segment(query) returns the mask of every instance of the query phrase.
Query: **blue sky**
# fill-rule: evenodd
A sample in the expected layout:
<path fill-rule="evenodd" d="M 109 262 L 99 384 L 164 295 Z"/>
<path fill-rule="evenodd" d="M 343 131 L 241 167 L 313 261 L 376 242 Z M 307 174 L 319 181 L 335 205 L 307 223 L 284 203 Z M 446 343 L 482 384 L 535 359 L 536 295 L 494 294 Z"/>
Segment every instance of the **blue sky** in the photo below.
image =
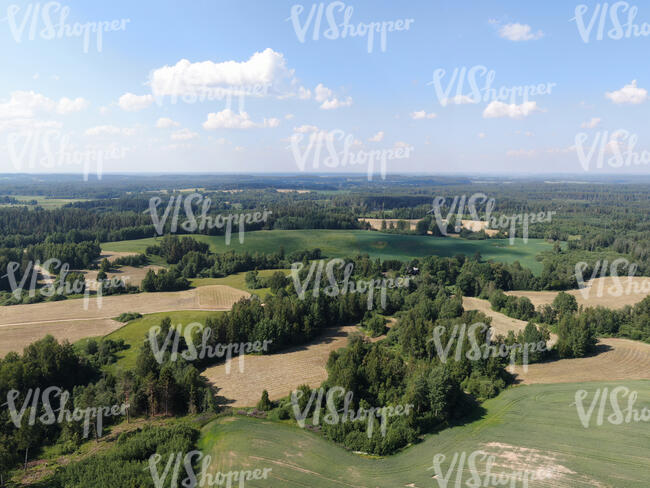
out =
<path fill-rule="evenodd" d="M 586 43 L 573 19 L 581 3 L 558 1 L 443 2 L 433 1 L 392 2 L 384 1 L 322 2 L 324 19 L 315 41 L 313 19 L 302 43 L 291 19 L 291 10 L 303 5 L 302 13 L 295 16 L 300 28 L 305 26 L 312 7 L 316 16 L 321 3 L 234 0 L 178 2 L 2 2 L 0 12 L 0 57 L 5 67 L 0 82 L 0 172 L 76 172 L 95 155 L 102 154 L 101 172 L 149 171 L 196 172 L 299 172 L 301 157 L 304 171 L 366 172 L 368 164 L 344 165 L 346 151 L 362 162 L 373 151 L 385 155 L 387 172 L 516 173 L 650 173 L 649 163 L 616 167 L 626 156 L 644 158 L 650 150 L 647 91 L 650 87 L 647 58 L 650 36 L 607 36 L 617 15 L 625 25 L 630 8 L 638 8 L 634 22 L 640 30 L 650 19 L 650 5 L 620 3 L 619 13 L 605 12 L 603 40 L 597 40 L 598 17 Z M 504 100 L 488 96 L 475 104 L 468 83 L 459 94 L 454 86 L 449 100 L 439 99 L 432 81 L 435 70 L 447 70 L 440 84 L 446 88 L 454 71 L 480 66 L 494 74 L 493 88 L 551 84 L 550 94 Z M 339 6 L 351 9 L 350 25 L 410 20 L 408 29 L 386 33 L 386 50 L 382 52 L 377 38 L 369 54 L 366 36 L 327 39 L 325 13 L 330 7 L 339 25 L 345 16 Z M 52 22 L 57 24 L 62 10 L 67 8 L 66 29 L 115 20 L 116 31 L 104 32 L 100 51 L 92 33 L 87 53 L 81 37 L 47 38 L 47 4 Z M 601 3 L 584 2 L 583 22 L 587 25 Z M 224 94 L 244 89 L 259 96 L 232 97 L 230 107 Z M 199 89 L 213 94 L 212 100 L 192 101 Z M 327 162 L 329 140 L 338 157 Z M 597 152 L 603 152 L 603 167 L 597 167 Z M 595 140 L 597 144 L 591 159 L 585 157 Z M 324 143 L 320 155 L 316 154 L 319 140 Z M 577 136 L 583 146 L 576 150 Z"/>

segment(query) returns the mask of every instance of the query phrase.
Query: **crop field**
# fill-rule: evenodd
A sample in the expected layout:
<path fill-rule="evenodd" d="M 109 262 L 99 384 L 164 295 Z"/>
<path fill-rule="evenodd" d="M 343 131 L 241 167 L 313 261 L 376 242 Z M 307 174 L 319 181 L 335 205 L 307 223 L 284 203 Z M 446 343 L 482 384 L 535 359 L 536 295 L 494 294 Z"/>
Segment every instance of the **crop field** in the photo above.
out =
<path fill-rule="evenodd" d="M 650 294 L 650 277 L 625 277 L 612 277 L 596 278 L 585 283 L 585 288 L 566 291 L 576 298 L 577 303 L 586 307 L 602 306 L 608 308 L 621 308 L 627 305 L 634 305 Z M 506 295 L 527 296 L 536 308 L 541 305 L 552 303 L 558 292 L 552 291 L 508 291 Z"/>
<path fill-rule="evenodd" d="M 624 386 L 638 393 L 638 405 L 650 404 L 650 381 L 626 381 L 618 383 L 581 383 L 523 386 L 510 389 L 483 404 L 476 420 L 425 437 L 423 441 L 387 458 L 373 459 L 346 451 L 317 434 L 283 423 L 238 416 L 219 419 L 203 428 L 198 447 L 212 456 L 211 473 L 250 469 L 272 468 L 267 481 L 247 481 L 247 486 L 376 488 L 410 487 L 415 488 L 444 487 L 445 477 L 451 487 L 471 486 L 472 475 L 467 464 L 459 470 L 459 460 L 454 464 L 455 456 L 480 450 L 494 457 L 491 473 L 509 475 L 518 472 L 536 476 L 526 485 L 532 488 L 591 488 L 595 487 L 646 488 L 650 469 L 650 446 L 647 436 L 639 435 L 639 423 L 633 423 L 595 425 L 595 415 L 589 428 L 583 427 L 574 404 L 576 392 L 584 388 L 588 393 L 588 399 L 593 398 L 597 388 Z M 486 475 L 486 457 L 478 457 L 475 465 L 483 483 Z M 446 456 L 439 463 L 438 474 L 434 469 L 434 458 L 438 453 Z M 527 486 L 516 480 L 515 484 L 488 484 L 479 486 Z M 611 414 L 611 408 L 605 408 L 605 415 Z"/>
<path fill-rule="evenodd" d="M 216 394 L 220 402 L 230 406 L 254 406 L 259 400 L 264 389 L 268 391 L 270 398 L 274 400 L 284 397 L 301 384 L 307 384 L 313 387 L 319 386 L 327 377 L 326 365 L 330 352 L 346 346 L 349 335 L 358 331 L 354 325 L 329 330 L 309 344 L 285 350 L 281 353 L 269 355 L 246 355 L 234 358 L 229 366 L 221 364 L 206 369 L 203 374 L 215 388 Z"/>
<path fill-rule="evenodd" d="M 257 295 L 258 297 L 263 298 L 269 293 L 271 292 L 270 288 L 265 288 L 251 289 L 246 285 L 245 280 L 246 272 L 242 272 L 220 278 L 198 278 L 190 279 L 190 282 L 193 287 L 198 287 L 210 285 L 222 285 L 227 286 L 248 292 L 248 293 Z M 286 275 L 290 274 L 290 270 L 272 269 L 270 270 L 259 270 L 259 277 L 266 278 L 278 271 L 282 271 Z"/>
<path fill-rule="evenodd" d="M 528 239 L 527 243 L 517 238 L 512 246 L 507 239 L 470 240 L 455 238 L 391 234 L 374 231 L 352 230 L 273 230 L 265 231 L 245 232 L 243 245 L 237 233 L 232 233 L 230 245 L 225 245 L 225 236 L 215 236 L 193 235 L 196 240 L 209 243 L 212 251 L 221 253 L 233 250 L 240 252 L 265 252 L 278 251 L 282 246 L 287 254 L 297 250 L 320 248 L 326 257 L 341 257 L 365 253 L 374 258 L 404 260 L 431 255 L 450 256 L 461 254 L 472 256 L 478 251 L 484 258 L 510 263 L 518 260 L 523 266 L 528 267 L 536 273 L 541 272 L 542 264 L 534 258 L 541 252 L 551 250 L 552 245 L 541 239 Z M 107 251 L 128 252 L 144 252 L 146 247 L 157 243 L 158 237 L 137 240 L 102 243 L 102 249 Z"/>
<path fill-rule="evenodd" d="M 141 293 L 92 298 L 88 299 L 88 306 L 84 307 L 84 299 L 71 299 L 62 301 L 0 307 L 0 354 L 3 355 L 10 351 L 21 351 L 25 346 L 50 334 L 59 340 L 67 339 L 72 342 L 86 337 L 102 336 L 112 332 L 123 325 L 112 319 L 124 312 L 137 312 L 143 314 L 184 310 L 229 310 L 236 301 L 250 295 L 244 291 L 221 285 L 212 285 L 178 292 Z"/>

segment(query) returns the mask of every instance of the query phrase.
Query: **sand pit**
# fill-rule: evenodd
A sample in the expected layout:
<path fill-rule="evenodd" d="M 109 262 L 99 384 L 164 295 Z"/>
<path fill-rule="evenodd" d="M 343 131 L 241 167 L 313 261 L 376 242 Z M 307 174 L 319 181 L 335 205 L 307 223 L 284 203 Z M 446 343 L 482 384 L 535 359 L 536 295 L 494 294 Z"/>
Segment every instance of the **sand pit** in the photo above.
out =
<path fill-rule="evenodd" d="M 585 358 L 565 359 L 544 363 L 532 364 L 528 366 L 528 372 L 524 372 L 522 366 L 516 366 L 517 380 L 524 384 L 547 383 L 562 383 L 596 381 L 606 381 L 650 379 L 650 344 L 625 339 L 611 338 L 600 339 L 597 348 L 597 354 Z"/>
<path fill-rule="evenodd" d="M 612 309 L 621 308 L 627 305 L 634 305 L 650 294 L 650 277 L 605 277 L 587 281 L 585 288 L 566 291 L 576 298 L 578 304 L 587 307 L 601 306 Z M 528 297 L 536 308 L 541 305 L 552 303 L 558 292 L 552 291 L 508 291 L 506 295 L 523 296 Z"/>
<path fill-rule="evenodd" d="M 77 340 L 85 337 L 100 336 L 111 332 L 122 325 L 110 320 L 124 312 L 138 312 L 142 314 L 183 310 L 229 310 L 237 300 L 251 296 L 246 292 L 223 285 L 212 285 L 178 292 L 143 293 L 102 297 L 101 299 L 91 298 L 87 301 L 83 299 L 72 299 L 64 301 L 0 307 L 0 356 L 10 351 L 21 351 L 27 345 L 50 333 L 59 339 Z"/>

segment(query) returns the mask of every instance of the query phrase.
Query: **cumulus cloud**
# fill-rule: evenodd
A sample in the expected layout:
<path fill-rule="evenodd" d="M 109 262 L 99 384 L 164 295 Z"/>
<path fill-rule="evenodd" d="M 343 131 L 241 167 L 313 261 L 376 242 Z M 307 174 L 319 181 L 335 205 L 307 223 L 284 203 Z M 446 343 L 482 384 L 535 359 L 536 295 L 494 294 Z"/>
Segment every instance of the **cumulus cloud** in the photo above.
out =
<path fill-rule="evenodd" d="M 485 109 L 483 113 L 483 118 L 494 118 L 507 117 L 515 119 L 519 119 L 526 117 L 532 113 L 541 110 L 537 107 L 537 103 L 533 101 L 525 102 L 519 105 L 515 104 L 509 104 L 499 101 L 492 101 Z"/>
<path fill-rule="evenodd" d="M 66 114 L 82 110 L 88 106 L 88 102 L 84 99 L 80 97 L 74 99 L 70 99 L 66 97 L 61 98 L 58 102 L 38 93 L 31 91 L 16 91 L 11 93 L 9 100 L 0 103 L 0 118 L 30 118 L 35 117 L 37 113 L 53 113 Z"/>
<path fill-rule="evenodd" d="M 162 128 L 164 129 L 174 127 L 178 127 L 180 124 L 170 118 L 162 117 L 164 118 L 159 118 L 156 123 L 156 128 Z"/>
<path fill-rule="evenodd" d="M 303 125 L 298 127 L 294 127 L 294 132 L 297 133 L 303 133 L 318 132 L 319 128 L 313 125 Z"/>
<path fill-rule="evenodd" d="M 530 25 L 517 23 L 511 23 L 503 26 L 499 31 L 499 36 L 505 39 L 516 42 L 521 41 L 537 40 L 543 37 L 543 33 L 540 29 L 534 34 Z"/>
<path fill-rule="evenodd" d="M 380 142 L 384 139 L 384 135 L 385 135 L 384 131 L 379 131 L 379 132 L 368 139 L 369 142 Z"/>
<path fill-rule="evenodd" d="M 606 92 L 605 96 L 613 102 L 617 104 L 639 104 L 645 102 L 648 97 L 648 93 L 646 89 L 640 88 L 637 85 L 637 80 L 633 80 L 630 84 L 626 85 L 619 90 L 611 92 Z"/>
<path fill-rule="evenodd" d="M 426 113 L 426 111 L 422 110 L 420 111 L 415 111 L 410 114 L 410 117 L 415 120 L 428 119 L 432 119 L 438 116 L 434 113 Z"/>
<path fill-rule="evenodd" d="M 131 128 L 121 128 L 110 125 L 103 125 L 90 128 L 85 131 L 85 134 L 89 136 L 112 135 L 118 135 L 131 136 L 135 134 L 135 129 Z"/>
<path fill-rule="evenodd" d="M 89 106 L 89 102 L 83 98 L 79 97 L 74 99 L 64 97 L 59 100 L 56 108 L 57 113 L 65 115 L 66 114 L 81 111 L 85 109 Z"/>
<path fill-rule="evenodd" d="M 486 134 L 482 132 L 481 133 L 477 133 L 479 134 L 477 135 L 479 139 L 483 139 L 486 138 Z"/>
<path fill-rule="evenodd" d="M 246 61 L 231 61 L 215 62 L 210 60 L 193 63 L 186 59 L 182 59 L 172 66 L 164 66 L 151 71 L 149 82 L 154 96 L 174 96 L 212 94 L 214 97 L 244 94 L 258 97 L 267 95 L 304 97 L 310 91 L 298 86 L 293 70 L 288 68 L 283 54 L 268 48 L 261 52 L 256 52 Z"/>
<path fill-rule="evenodd" d="M 593 117 L 595 118 L 592 118 L 588 121 L 584 122 L 581 124 L 581 128 L 594 128 L 601 122 L 600 118 Z"/>
<path fill-rule="evenodd" d="M 197 133 L 193 132 L 186 128 L 185 128 L 172 133 L 171 138 L 173 140 L 189 140 L 198 137 Z"/>
<path fill-rule="evenodd" d="M 335 97 L 332 90 L 326 87 L 322 83 L 316 86 L 314 93 L 316 101 L 321 103 L 320 108 L 325 110 L 329 110 L 338 108 L 351 106 L 352 102 L 352 98 L 348 96 L 345 100 L 341 100 Z"/>
<path fill-rule="evenodd" d="M 265 119 L 260 123 L 253 122 L 247 112 L 236 113 L 230 109 L 226 109 L 217 113 L 209 113 L 206 120 L 202 126 L 206 129 L 240 129 L 263 128 L 273 128 L 279 126 L 280 120 L 276 118 Z"/>
<path fill-rule="evenodd" d="M 138 111 L 144 109 L 148 107 L 152 104 L 154 100 L 153 96 L 149 94 L 140 96 L 130 93 L 126 93 L 119 98 L 118 104 L 123 110 L 128 111 Z"/>

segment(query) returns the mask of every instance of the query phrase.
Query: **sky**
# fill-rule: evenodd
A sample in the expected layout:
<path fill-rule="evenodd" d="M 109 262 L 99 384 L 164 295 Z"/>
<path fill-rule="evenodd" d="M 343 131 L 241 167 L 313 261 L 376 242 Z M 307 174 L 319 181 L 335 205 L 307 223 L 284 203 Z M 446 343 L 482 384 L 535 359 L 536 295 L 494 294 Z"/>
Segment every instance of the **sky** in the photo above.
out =
<path fill-rule="evenodd" d="M 641 2 L 493 1 L 370 1 L 306 3 L 291 1 L 208 0 L 139 2 L 114 0 L 86 2 L 0 2 L 0 59 L 4 67 L 0 87 L 0 172 L 83 172 L 93 174 L 135 172 L 303 172 L 368 173 L 370 179 L 390 173 L 493 173 L 650 174 L 649 69 L 647 54 L 650 43 L 650 5 Z"/>

